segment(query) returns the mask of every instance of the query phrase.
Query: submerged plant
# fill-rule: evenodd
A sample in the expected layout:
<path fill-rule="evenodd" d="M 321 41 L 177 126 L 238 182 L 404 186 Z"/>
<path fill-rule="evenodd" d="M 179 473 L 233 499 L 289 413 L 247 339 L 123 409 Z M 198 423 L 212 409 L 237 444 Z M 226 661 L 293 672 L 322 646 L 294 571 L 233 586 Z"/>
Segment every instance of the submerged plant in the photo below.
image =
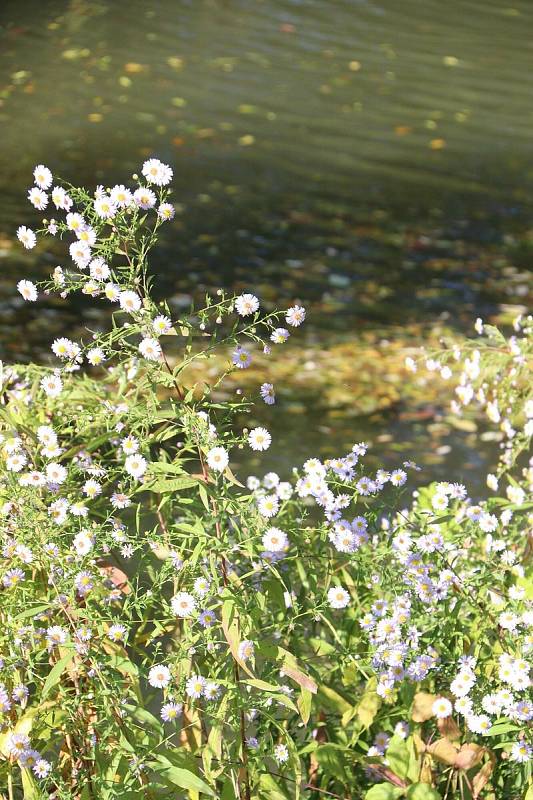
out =
<path fill-rule="evenodd" d="M 70 185 L 55 185 L 49 169 L 38 165 L 29 199 L 39 211 L 52 204 L 63 213 L 36 233 L 21 225 L 18 239 L 30 249 L 44 233 L 66 239 L 72 263 L 40 285 L 22 279 L 17 286 L 24 300 L 36 303 L 41 293 L 82 293 L 111 306 L 109 327 L 78 342 L 62 337 L 51 343 L 55 366 L 4 366 L 1 377 L 1 484 L 0 785 L 9 798 L 111 799 L 214 796 L 222 798 L 430 798 L 463 797 L 523 798 L 529 784 L 531 697 L 528 656 L 531 648 L 531 590 L 527 578 L 531 467 L 518 464 L 531 440 L 532 402 L 521 389 L 516 450 L 504 462 L 511 493 L 474 505 L 462 484 L 440 483 L 407 495 L 412 462 L 371 473 L 363 466 L 367 445 L 360 443 L 336 459 L 311 458 L 284 479 L 274 472 L 241 481 L 234 471 L 246 451 L 264 452 L 272 443 L 267 427 L 242 427 L 256 400 L 278 414 L 275 389 L 266 373 L 255 398 L 221 395 L 225 375 L 248 367 L 258 349 L 272 355 L 305 320 L 305 309 L 297 304 L 285 311 L 263 311 L 256 295 L 206 297 L 204 307 L 177 314 L 169 303 L 154 301 L 147 259 L 161 226 L 174 215 L 168 188 L 172 169 L 150 158 L 134 186 L 98 187 L 94 195 Z M 227 370 L 210 382 L 189 385 L 187 367 L 220 351 L 227 354 Z"/>

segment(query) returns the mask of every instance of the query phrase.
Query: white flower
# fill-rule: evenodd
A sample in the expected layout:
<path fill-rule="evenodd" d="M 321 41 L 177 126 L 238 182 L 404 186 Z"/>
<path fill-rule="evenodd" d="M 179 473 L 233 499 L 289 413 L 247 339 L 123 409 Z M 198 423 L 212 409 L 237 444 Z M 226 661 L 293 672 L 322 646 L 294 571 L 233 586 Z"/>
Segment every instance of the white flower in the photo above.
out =
<path fill-rule="evenodd" d="M 435 716 L 439 719 L 443 719 L 451 716 L 453 709 L 451 702 L 447 699 L 443 697 L 439 697 L 432 703 L 432 711 Z"/>
<path fill-rule="evenodd" d="M 131 313 L 139 310 L 142 304 L 141 299 L 137 293 L 133 291 L 129 290 L 124 291 L 120 292 L 119 297 L 120 307 L 125 311 Z"/>
<path fill-rule="evenodd" d="M 123 185 L 115 185 L 112 189 L 110 193 L 110 197 L 112 202 L 119 208 L 126 208 L 133 204 L 132 192 Z"/>
<path fill-rule="evenodd" d="M 105 359 L 105 355 L 104 351 L 100 348 L 93 348 L 88 351 L 87 356 L 87 360 L 91 365 L 96 366 L 100 365 Z"/>
<path fill-rule="evenodd" d="M 157 339 L 149 337 L 145 337 L 140 343 L 138 349 L 142 356 L 148 360 L 157 360 L 160 358 L 162 353 L 160 345 Z"/>
<path fill-rule="evenodd" d="M 271 405 L 275 403 L 276 400 L 274 388 L 273 384 L 267 383 L 263 383 L 260 388 L 260 393 L 262 398 L 267 405 Z"/>
<path fill-rule="evenodd" d="M 178 592 L 171 600 L 171 606 L 173 611 L 178 617 L 185 618 L 190 617 L 196 609 L 196 601 L 192 595 L 186 592 Z"/>
<path fill-rule="evenodd" d="M 531 759 L 532 749 L 530 745 L 526 741 L 522 740 L 517 742 L 513 743 L 509 756 L 510 759 L 516 762 L 521 763 L 527 763 Z"/>
<path fill-rule="evenodd" d="M 130 435 L 121 440 L 121 446 L 124 453 L 128 454 L 132 454 L 137 452 L 139 447 L 139 443 L 137 439 Z"/>
<path fill-rule="evenodd" d="M 134 201 L 140 208 L 144 210 L 148 210 L 154 207 L 156 202 L 156 196 L 153 191 L 147 188 L 139 188 L 134 192 L 133 197 Z"/>
<path fill-rule="evenodd" d="M 247 316 L 256 312 L 259 308 L 259 301 L 257 297 L 251 294 L 243 294 L 236 298 L 235 303 L 235 309 L 240 316 Z"/>
<path fill-rule="evenodd" d="M 85 219 L 81 214 L 77 213 L 68 213 L 66 217 L 66 222 L 68 229 L 76 233 L 79 231 L 83 230 L 86 225 Z"/>
<path fill-rule="evenodd" d="M 132 454 L 127 457 L 125 461 L 125 469 L 132 477 L 139 478 L 143 476 L 147 468 L 147 464 L 146 460 L 143 456 L 136 454 Z"/>
<path fill-rule="evenodd" d="M 67 476 L 67 472 L 66 468 L 62 465 L 54 462 L 52 462 L 47 465 L 46 470 L 46 478 L 48 482 L 56 484 L 61 484 L 65 481 Z"/>
<path fill-rule="evenodd" d="M 15 453 L 8 456 L 6 460 L 6 470 L 13 472 L 17 472 L 21 471 L 27 462 L 27 458 L 24 454 L 20 453 Z"/>
<path fill-rule="evenodd" d="M 17 230 L 17 237 L 23 245 L 25 249 L 31 249 L 35 246 L 36 242 L 36 237 L 35 233 L 31 229 L 24 226 L 20 226 Z"/>
<path fill-rule="evenodd" d="M 46 166 L 42 165 L 37 165 L 33 172 L 34 178 L 36 185 L 42 189 L 47 189 L 51 186 L 53 181 L 53 177 L 51 172 Z"/>
<path fill-rule="evenodd" d="M 41 189 L 36 187 L 32 187 L 28 193 L 28 198 L 30 202 L 36 209 L 40 210 L 44 210 L 48 203 L 48 197 L 46 193 Z"/>
<path fill-rule="evenodd" d="M 506 489 L 506 494 L 511 503 L 517 505 L 521 505 L 525 502 L 526 496 L 524 491 L 521 487 L 509 485 Z"/>
<path fill-rule="evenodd" d="M 155 688 L 165 688 L 170 683 L 171 675 L 169 668 L 164 665 L 155 665 L 149 670 L 148 679 L 149 684 Z"/>
<path fill-rule="evenodd" d="M 303 323 L 305 319 L 306 315 L 305 308 L 297 305 L 295 305 L 287 310 L 286 315 L 286 323 L 294 327 L 297 327 Z"/>
<path fill-rule="evenodd" d="M 173 205 L 169 203 L 161 203 L 158 208 L 157 213 L 160 219 L 164 221 L 171 220 L 175 215 L 175 210 Z"/>
<path fill-rule="evenodd" d="M 277 344 L 281 344 L 285 342 L 289 337 L 290 335 L 287 329 L 281 328 L 276 328 L 272 333 L 270 337 L 273 342 Z"/>
<path fill-rule="evenodd" d="M 88 265 L 91 259 L 91 249 L 88 243 L 79 240 L 72 243 L 69 247 L 69 252 L 72 259 L 80 269 L 85 269 Z"/>
<path fill-rule="evenodd" d="M 187 680 L 186 687 L 186 691 L 188 696 L 194 699 L 198 699 L 202 696 L 206 684 L 206 680 L 201 676 L 197 675 L 193 675 Z"/>
<path fill-rule="evenodd" d="M 102 488 L 100 483 L 93 479 L 89 479 L 84 483 L 83 487 L 83 491 L 86 496 L 93 499 L 101 493 Z"/>
<path fill-rule="evenodd" d="M 205 577 L 200 577 L 195 580 L 194 585 L 194 590 L 196 594 L 200 597 L 204 597 L 208 594 L 210 587 L 210 583 Z"/>
<path fill-rule="evenodd" d="M 238 658 L 243 661 L 250 659 L 254 656 L 254 642 L 250 640 L 243 640 L 238 647 Z"/>
<path fill-rule="evenodd" d="M 270 518 L 274 516 L 278 513 L 279 509 L 279 498 L 275 495 L 266 495 L 268 496 L 261 497 L 258 501 L 258 510 L 261 515 L 265 517 Z"/>
<path fill-rule="evenodd" d="M 289 543 L 286 533 L 280 529 L 275 527 L 269 527 L 264 533 L 262 539 L 263 548 L 269 552 L 279 552 L 287 549 Z"/>
<path fill-rule="evenodd" d="M 111 302 L 118 302 L 120 297 L 120 289 L 117 285 L 110 282 L 106 284 L 104 288 L 104 292 L 107 298 Z"/>
<path fill-rule="evenodd" d="M 73 542 L 73 546 L 77 554 L 81 556 L 87 555 L 92 549 L 94 545 L 94 538 L 89 532 L 84 530 L 79 532 L 74 538 Z"/>
<path fill-rule="evenodd" d="M 251 448 L 256 451 L 264 451 L 268 449 L 271 443 L 271 435 L 264 427 L 257 427 L 250 431 L 248 435 L 248 442 Z"/>
<path fill-rule="evenodd" d="M 103 219 L 111 219 L 117 214 L 117 208 L 111 197 L 104 194 L 94 200 L 94 209 L 96 214 Z"/>
<path fill-rule="evenodd" d="M 51 348 L 54 354 L 58 357 L 63 359 L 72 358 L 76 358 L 80 353 L 80 346 L 65 337 L 62 337 L 53 341 Z"/>
<path fill-rule="evenodd" d="M 210 449 L 207 454 L 207 463 L 211 469 L 222 472 L 227 466 L 229 462 L 229 455 L 224 447 L 219 446 Z"/>
<path fill-rule="evenodd" d="M 110 275 L 110 269 L 107 263 L 100 257 L 96 257 L 90 262 L 89 267 L 89 271 L 92 278 L 99 281 L 107 280 Z"/>
<path fill-rule="evenodd" d="M 48 396 L 53 397 L 57 397 L 61 392 L 63 388 L 62 382 L 59 376 L 55 375 L 47 375 L 42 378 L 40 382 L 41 387 Z"/>
<path fill-rule="evenodd" d="M 155 317 L 152 324 L 153 329 L 156 335 L 164 335 L 169 333 L 172 328 L 172 324 L 171 320 L 167 317 L 163 315 L 158 315 L 160 316 Z"/>
<path fill-rule="evenodd" d="M 391 472 L 390 479 L 389 479 L 391 484 L 397 487 L 404 485 L 407 479 L 407 474 L 402 469 L 398 469 Z"/>
<path fill-rule="evenodd" d="M 287 746 L 283 744 L 277 744 L 274 748 L 274 752 L 273 750 L 274 757 L 278 763 L 284 763 L 289 759 L 289 754 Z"/>
<path fill-rule="evenodd" d="M 35 302 L 38 296 L 37 287 L 31 281 L 27 280 L 20 280 L 17 284 L 17 289 L 24 299 L 25 300 L 31 302 Z"/>
<path fill-rule="evenodd" d="M 350 595 L 345 589 L 339 586 L 336 586 L 329 589 L 327 596 L 330 607 L 334 609 L 344 609 L 350 602 Z"/>
<path fill-rule="evenodd" d="M 163 186 L 168 184 L 172 178 L 173 172 L 171 168 L 155 158 L 151 158 L 143 163 L 142 172 L 148 182 L 159 186 Z"/>
<path fill-rule="evenodd" d="M 440 511 L 444 510 L 448 507 L 449 501 L 448 496 L 442 492 L 436 492 L 432 499 L 432 505 L 435 510 Z"/>
<path fill-rule="evenodd" d="M 62 187 L 54 187 L 51 194 L 52 200 L 57 209 L 61 209 L 68 212 L 72 206 L 73 202 L 69 195 L 65 191 Z"/>

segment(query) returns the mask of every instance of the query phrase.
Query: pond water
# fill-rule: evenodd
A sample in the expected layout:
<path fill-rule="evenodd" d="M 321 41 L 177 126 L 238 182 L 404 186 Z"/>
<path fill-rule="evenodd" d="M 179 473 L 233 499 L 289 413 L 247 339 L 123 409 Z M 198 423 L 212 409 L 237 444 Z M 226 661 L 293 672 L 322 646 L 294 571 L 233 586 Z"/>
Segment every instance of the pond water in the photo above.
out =
<path fill-rule="evenodd" d="M 366 437 L 375 440 L 375 459 L 390 463 L 414 455 L 437 477 L 455 475 L 477 483 L 487 453 L 474 451 L 470 434 L 451 428 L 437 397 L 427 398 L 425 386 L 405 401 L 399 344 L 416 344 L 447 330 L 470 331 L 474 316 L 492 316 L 525 306 L 531 291 L 533 171 L 531 163 L 533 119 L 533 7 L 528 0 L 446 0 L 128 0 L 2 1 L 0 12 L 0 121 L 2 125 L 0 216 L 0 347 L 6 360 L 48 359 L 48 343 L 57 335 L 100 323 L 89 304 L 21 306 L 13 290 L 18 277 L 47 274 L 63 255 L 48 251 L 23 256 L 13 242 L 15 226 L 35 222 L 25 197 L 34 164 L 42 162 L 74 183 L 122 182 L 151 153 L 172 164 L 178 214 L 153 262 L 158 291 L 182 308 L 193 295 L 221 286 L 256 290 L 267 303 L 304 302 L 311 310 L 302 359 L 311 374 L 332 359 L 338 366 L 341 397 L 329 385 L 301 392 L 297 348 L 288 351 L 291 364 L 284 403 L 293 423 L 282 428 L 269 466 L 277 466 L 289 450 L 297 461 L 319 449 L 328 455 Z"/>

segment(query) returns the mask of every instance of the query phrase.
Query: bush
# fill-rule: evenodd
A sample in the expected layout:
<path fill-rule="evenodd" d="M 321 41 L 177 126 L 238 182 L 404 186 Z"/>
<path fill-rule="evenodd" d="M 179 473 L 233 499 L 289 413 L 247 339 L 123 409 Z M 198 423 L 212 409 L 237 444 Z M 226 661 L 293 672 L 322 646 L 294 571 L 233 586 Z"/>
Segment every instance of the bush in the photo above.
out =
<path fill-rule="evenodd" d="M 176 318 L 167 304 L 153 301 L 147 258 L 162 224 L 174 214 L 169 199 L 170 168 L 151 158 L 134 188 L 97 189 L 95 196 L 69 185 L 53 187 L 50 201 L 67 215 L 37 231 L 68 239 L 73 267 L 57 270 L 41 286 L 21 280 L 17 289 L 29 303 L 42 292 L 81 293 L 115 305 L 108 330 L 76 343 L 62 337 L 51 344 L 59 367 L 4 366 L 1 385 L 2 655 L 0 678 L 0 776 L 8 797 L 97 800 L 212 796 L 222 798 L 384 798 L 524 798 L 530 778 L 530 721 L 532 714 L 528 657 L 531 646 L 531 586 L 526 571 L 531 520 L 531 468 L 524 459 L 533 431 L 533 405 L 526 373 L 531 361 L 531 319 L 521 322 L 511 341 L 492 329 L 476 350 L 441 352 L 426 365 L 443 371 L 448 360 L 461 366 L 458 400 L 479 399 L 503 430 L 508 446 L 490 486 L 506 485 L 505 493 L 475 505 L 462 484 L 442 483 L 407 493 L 411 461 L 371 475 L 364 465 L 365 443 L 327 462 L 313 457 L 283 481 L 275 472 L 242 483 L 229 466 L 242 449 L 264 452 L 272 440 L 267 429 L 241 427 L 255 400 L 275 407 L 275 393 L 267 375 L 255 398 L 220 399 L 219 386 L 229 372 L 247 367 L 256 351 L 279 348 L 306 318 L 298 304 L 285 312 L 262 313 L 255 295 L 206 297 L 204 306 Z M 187 367 L 220 351 L 229 353 L 227 371 L 209 383 L 187 385 Z M 53 176 L 40 164 L 29 200 L 41 211 L 46 207 Z M 36 234 L 22 226 L 17 233 L 24 247 L 34 247 Z"/>

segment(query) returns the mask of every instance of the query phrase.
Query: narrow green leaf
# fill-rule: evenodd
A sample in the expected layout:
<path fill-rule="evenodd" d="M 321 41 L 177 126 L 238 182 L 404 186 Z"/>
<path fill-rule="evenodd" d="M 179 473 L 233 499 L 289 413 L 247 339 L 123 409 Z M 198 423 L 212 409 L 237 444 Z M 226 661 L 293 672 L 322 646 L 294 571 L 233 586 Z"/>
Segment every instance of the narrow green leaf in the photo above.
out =
<path fill-rule="evenodd" d="M 75 651 L 71 650 L 53 666 L 46 679 L 41 692 L 41 700 L 43 700 L 57 683 L 59 683 L 62 674 L 69 663 L 71 662 L 75 655 Z"/>

